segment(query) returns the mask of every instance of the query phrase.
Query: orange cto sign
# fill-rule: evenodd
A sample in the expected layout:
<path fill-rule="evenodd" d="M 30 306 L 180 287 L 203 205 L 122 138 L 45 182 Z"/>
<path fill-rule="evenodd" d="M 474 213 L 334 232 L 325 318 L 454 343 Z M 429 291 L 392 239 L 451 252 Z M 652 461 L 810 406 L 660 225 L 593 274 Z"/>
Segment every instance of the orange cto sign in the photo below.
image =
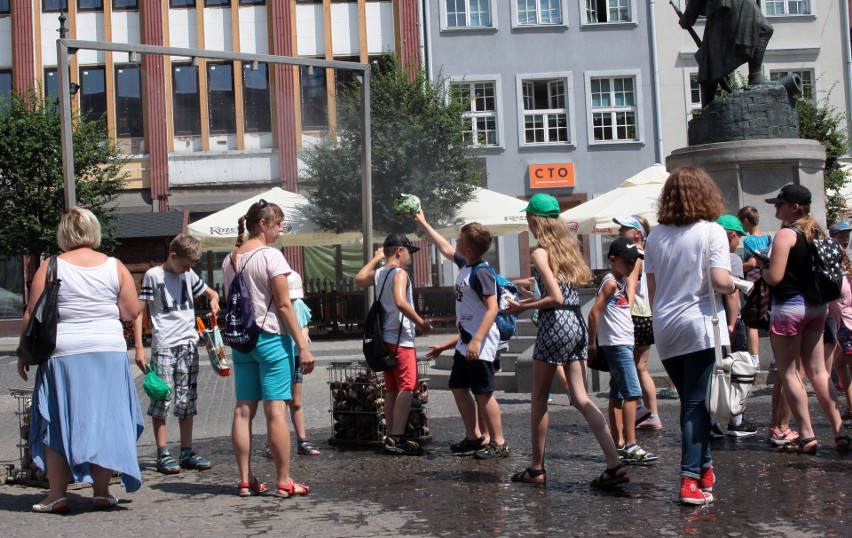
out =
<path fill-rule="evenodd" d="M 562 187 L 570 187 L 574 186 L 574 163 L 557 163 L 553 164 L 530 165 L 529 170 L 530 188 L 535 189 Z"/>

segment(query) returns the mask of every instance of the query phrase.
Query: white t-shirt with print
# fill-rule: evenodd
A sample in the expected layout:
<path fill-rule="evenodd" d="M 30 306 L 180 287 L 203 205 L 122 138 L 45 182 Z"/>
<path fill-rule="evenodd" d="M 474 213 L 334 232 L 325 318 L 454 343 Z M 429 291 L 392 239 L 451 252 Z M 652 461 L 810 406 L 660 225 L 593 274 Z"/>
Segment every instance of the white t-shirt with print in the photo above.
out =
<path fill-rule="evenodd" d="M 251 298 L 257 324 L 263 331 L 273 334 L 289 334 L 279 318 L 271 286 L 272 279 L 280 275 L 289 275 L 292 270 L 281 252 L 277 249 L 269 247 L 262 247 L 237 255 L 237 270 L 243 270 L 243 276 Z M 231 263 L 231 254 L 225 257 L 223 264 L 223 278 L 226 291 L 237 273 Z"/>
<path fill-rule="evenodd" d="M 707 265 L 704 246 L 706 227 L 710 225 L 710 267 L 731 270 L 727 234 L 719 224 L 700 221 L 688 226 L 658 225 L 651 233 L 645 246 L 644 270 L 646 274 L 653 274 L 655 279 L 655 294 L 652 307 L 654 314 L 653 330 L 656 345 L 662 360 L 714 347 L 711 306 L 709 301 Z M 721 295 L 716 293 L 717 307 L 721 337 L 721 345 L 730 345 L 726 317 Z"/>
<path fill-rule="evenodd" d="M 203 294 L 208 287 L 192 269 L 184 273 L 178 274 L 167 271 L 161 266 L 149 269 L 144 275 L 139 296 L 139 300 L 148 302 L 152 325 L 152 349 L 165 349 L 194 342 L 199 338 L 195 324 L 194 298 Z"/>
<path fill-rule="evenodd" d="M 456 321 L 459 332 L 459 341 L 454 349 L 463 355 L 466 355 L 469 342 L 479 329 L 487 309 L 483 300 L 479 295 L 470 285 L 471 268 L 466 265 L 464 258 L 456 254 L 454 260 L 460 268 L 455 284 L 456 304 Z M 499 331 L 493 322 L 488 332 L 482 343 L 479 356 L 479 360 L 490 362 L 495 360 L 499 342 Z M 483 265 L 477 272 L 477 277 L 482 287 L 483 296 L 496 295 L 496 281 L 490 270 Z"/>

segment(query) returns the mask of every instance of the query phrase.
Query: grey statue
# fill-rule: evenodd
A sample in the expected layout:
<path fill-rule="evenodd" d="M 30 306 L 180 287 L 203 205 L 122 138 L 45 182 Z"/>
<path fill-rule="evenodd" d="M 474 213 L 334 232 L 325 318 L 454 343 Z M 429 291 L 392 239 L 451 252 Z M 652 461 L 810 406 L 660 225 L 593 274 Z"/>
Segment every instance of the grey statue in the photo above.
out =
<path fill-rule="evenodd" d="M 698 76 L 700 87 L 702 106 L 709 104 L 714 98 L 717 85 L 739 66 L 748 63 L 748 84 L 753 85 L 769 83 L 762 73 L 763 59 L 767 45 L 773 33 L 773 28 L 763 15 L 759 6 L 754 0 L 688 0 L 685 11 L 680 19 L 680 26 L 687 29 L 693 26 L 700 15 L 707 17 L 703 41 L 695 55 L 699 67 Z"/>

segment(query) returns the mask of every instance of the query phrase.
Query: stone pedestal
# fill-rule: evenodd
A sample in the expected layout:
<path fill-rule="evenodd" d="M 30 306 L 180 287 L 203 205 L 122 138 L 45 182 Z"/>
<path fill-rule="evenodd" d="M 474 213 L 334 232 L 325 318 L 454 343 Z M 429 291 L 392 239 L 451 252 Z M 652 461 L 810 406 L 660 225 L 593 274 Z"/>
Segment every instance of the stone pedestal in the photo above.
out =
<path fill-rule="evenodd" d="M 799 138 L 798 116 L 793 96 L 801 92 L 801 80 L 791 79 L 788 87 L 780 84 L 773 84 L 750 86 L 713 101 L 701 110 L 701 114 L 689 122 L 688 131 L 689 146 L 738 140 Z"/>
<path fill-rule="evenodd" d="M 734 215 L 742 206 L 751 205 L 757 208 L 761 215 L 760 227 L 764 232 L 774 233 L 781 224 L 774 217 L 774 209 L 763 200 L 773 197 L 787 183 L 796 183 L 807 187 L 812 193 L 811 212 L 823 227 L 826 221 L 823 173 L 825 161 L 825 149 L 819 142 L 812 140 L 787 138 L 748 140 L 705 144 L 683 148 L 673 151 L 666 161 L 668 171 L 685 166 L 693 166 L 705 169 L 717 183 L 723 195 L 726 211 Z"/>

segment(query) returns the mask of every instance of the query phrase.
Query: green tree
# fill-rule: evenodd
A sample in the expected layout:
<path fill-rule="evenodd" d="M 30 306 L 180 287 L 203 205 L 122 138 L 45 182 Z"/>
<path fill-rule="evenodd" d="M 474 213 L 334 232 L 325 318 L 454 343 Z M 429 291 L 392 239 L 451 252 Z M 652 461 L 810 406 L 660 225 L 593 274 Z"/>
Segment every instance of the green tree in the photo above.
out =
<path fill-rule="evenodd" d="M 468 104 L 458 95 L 448 96 L 444 81 L 430 82 L 421 69 L 412 74 L 402 68 L 393 56 L 385 56 L 372 73 L 371 84 L 373 221 L 375 230 L 412 232 L 415 228 L 413 221 L 393 214 L 392 199 L 400 193 L 414 194 L 419 197 L 430 220 L 436 223 L 447 223 L 459 207 L 470 199 L 482 176 L 477 153 L 465 139 L 463 116 Z M 309 189 L 306 194 L 313 204 L 308 217 L 325 230 L 337 232 L 359 230 L 362 226 L 360 158 L 360 84 L 356 82 L 342 89 L 338 103 L 339 119 L 336 142 L 326 141 L 304 150 L 301 155 L 306 166 L 301 180 Z"/>
<path fill-rule="evenodd" d="M 818 102 L 804 98 L 798 99 L 799 128 L 801 138 L 817 140 L 826 147 L 826 158 L 824 174 L 825 200 L 827 221 L 829 225 L 836 223 L 841 212 L 847 209 L 844 199 L 840 192 L 847 182 L 846 175 L 838 159 L 847 153 L 849 140 L 847 134 L 845 117 L 832 106 L 828 104 L 828 95 Z"/>
<path fill-rule="evenodd" d="M 0 203 L 3 211 L 0 220 L 0 253 L 7 255 L 38 255 L 58 252 L 55 235 L 64 207 L 64 188 L 61 157 L 60 118 L 55 98 L 45 98 L 40 91 L 32 89 L 22 94 L 13 93 L 10 100 L 0 103 Z M 112 237 L 116 208 L 110 204 L 123 186 L 125 175 L 122 169 L 126 160 L 108 140 L 108 134 L 101 121 L 88 120 L 75 113 L 73 135 L 77 204 L 87 206 L 99 219 L 102 225 L 103 247 L 107 251 L 114 247 Z"/>

